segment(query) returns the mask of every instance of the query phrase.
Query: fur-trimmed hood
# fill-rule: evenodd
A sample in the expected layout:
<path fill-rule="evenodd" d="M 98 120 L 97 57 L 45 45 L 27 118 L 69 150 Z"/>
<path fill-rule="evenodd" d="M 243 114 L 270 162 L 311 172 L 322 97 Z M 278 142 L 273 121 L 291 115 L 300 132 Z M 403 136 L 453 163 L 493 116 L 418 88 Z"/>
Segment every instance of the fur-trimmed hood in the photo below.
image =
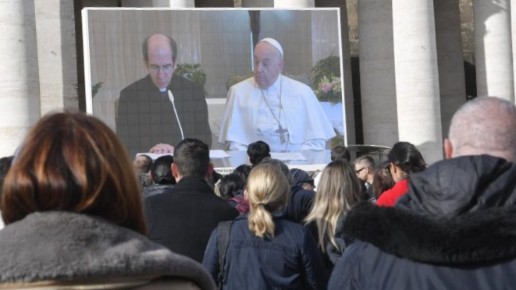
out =
<path fill-rule="evenodd" d="M 95 278 L 116 278 L 146 276 L 172 276 L 185 278 L 194 282 L 203 289 L 214 289 L 214 283 L 207 271 L 197 262 L 187 257 L 173 253 L 164 247 L 152 242 L 145 237 L 129 229 L 117 226 L 102 219 L 93 217 L 87 215 L 55 211 L 57 212 L 39 212 L 33 213 L 21 220 L 6 226 L 0 233 L 0 282 L 32 282 L 50 280 L 57 280 L 62 281 Z"/>
<path fill-rule="evenodd" d="M 438 162 L 423 172 L 412 176 L 408 194 L 402 198 L 395 208 L 382 208 L 369 203 L 359 204 L 348 213 L 344 226 L 345 235 L 349 237 L 370 243 L 384 251 L 398 256 L 425 263 L 460 265 L 472 263 L 493 263 L 516 258 L 516 165 L 499 158 L 484 155 L 462 157 Z"/>

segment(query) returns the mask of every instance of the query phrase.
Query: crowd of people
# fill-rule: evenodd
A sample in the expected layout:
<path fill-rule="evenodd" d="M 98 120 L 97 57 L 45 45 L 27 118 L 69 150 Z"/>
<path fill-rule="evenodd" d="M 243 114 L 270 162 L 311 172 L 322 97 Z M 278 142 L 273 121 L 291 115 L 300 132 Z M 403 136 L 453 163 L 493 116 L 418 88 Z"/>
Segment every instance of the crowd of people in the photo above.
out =
<path fill-rule="evenodd" d="M 516 105 L 495 97 L 480 97 L 465 103 L 454 115 L 444 145 L 444 159 L 429 165 L 415 144 L 403 141 L 393 144 L 384 161 L 370 155 L 352 157 L 345 145 L 331 148 L 331 160 L 321 171 L 307 172 L 272 157 L 272 151 L 320 150 L 333 135 L 324 118 L 308 118 L 289 109 L 317 111 L 310 89 L 283 75 L 283 49 L 276 40 L 268 38 L 260 40 L 256 47 L 254 76 L 232 87 L 220 138 L 230 149 L 247 151 L 248 161 L 225 175 L 216 172 L 210 159 L 211 133 L 207 124 L 200 129 L 195 121 L 199 113 L 206 120 L 203 92 L 195 89 L 195 104 L 174 96 L 193 90 L 188 80 L 173 77 L 178 47 L 173 39 L 157 33 L 146 39 L 142 48 L 148 76 L 122 90 L 117 117 L 117 134 L 98 118 L 77 112 L 49 113 L 36 123 L 14 154 L 0 159 L 0 210 L 5 227 L 0 232 L 0 289 L 30 289 L 40 287 L 67 289 L 399 289 L 507 289 L 515 282 L 516 256 L 516 180 Z M 149 113 L 159 109 L 169 115 L 155 131 L 167 130 L 165 143 L 159 143 L 159 138 L 135 141 L 134 112 L 143 107 L 130 101 L 150 90 L 159 100 L 144 108 Z M 283 108 L 281 100 L 297 103 L 289 93 L 296 90 L 303 97 L 302 107 Z M 201 108 L 181 123 L 178 115 Z M 138 151 L 142 151 L 165 154 L 155 159 Z M 146 126 L 149 116 L 140 116 L 139 126 Z M 174 106 L 175 119 L 170 116 L 169 100 Z M 238 133 L 240 127 L 248 127 L 246 137 Z"/>
<path fill-rule="evenodd" d="M 102 121 L 82 113 L 53 113 L 42 118 L 32 129 L 14 155 L 0 159 L 2 194 L 0 209 L 5 226 L 0 232 L 0 286 L 15 289 L 42 285 L 79 287 L 135 287 L 145 289 L 160 286 L 176 289 L 444 289 L 472 288 L 505 289 L 514 282 L 513 274 L 516 269 L 516 252 L 513 248 L 516 201 L 516 105 L 494 97 L 485 97 L 466 102 L 454 115 L 444 147 L 445 158 L 428 166 L 416 146 L 408 142 L 395 142 L 383 162 L 368 154 L 352 159 L 345 145 L 332 148 L 332 160 L 319 172 L 306 172 L 271 157 L 269 145 L 261 140 L 248 146 L 249 163 L 236 167 L 231 174 L 217 175 L 210 160 L 208 145 L 199 139 L 186 138 L 175 146 L 173 156 L 165 155 L 153 160 L 147 156 L 138 155 L 132 162 L 119 138 Z"/>

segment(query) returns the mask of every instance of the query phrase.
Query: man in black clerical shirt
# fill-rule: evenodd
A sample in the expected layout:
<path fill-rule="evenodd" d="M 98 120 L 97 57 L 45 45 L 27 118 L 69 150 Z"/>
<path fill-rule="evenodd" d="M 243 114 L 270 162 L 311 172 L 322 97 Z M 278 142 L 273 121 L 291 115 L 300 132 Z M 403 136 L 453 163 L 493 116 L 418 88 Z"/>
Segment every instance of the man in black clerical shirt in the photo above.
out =
<path fill-rule="evenodd" d="M 153 34 L 145 39 L 142 45 L 143 61 L 148 72 L 147 76 L 129 85 L 121 91 L 117 106 L 116 119 L 116 132 L 126 146 L 131 156 L 139 152 L 148 152 L 150 148 L 159 143 L 176 144 L 183 139 L 189 137 L 199 139 L 210 145 L 212 136 L 208 121 L 208 113 L 204 90 L 190 81 L 174 73 L 176 67 L 177 47 L 175 40 L 168 36 L 161 34 Z"/>

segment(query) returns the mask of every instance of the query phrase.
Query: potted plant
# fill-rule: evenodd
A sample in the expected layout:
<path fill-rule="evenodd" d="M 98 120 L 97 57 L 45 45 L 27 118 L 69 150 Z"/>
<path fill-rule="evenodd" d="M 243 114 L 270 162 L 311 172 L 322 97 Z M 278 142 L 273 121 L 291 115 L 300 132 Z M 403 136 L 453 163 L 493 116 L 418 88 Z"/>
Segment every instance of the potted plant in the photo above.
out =
<path fill-rule="evenodd" d="M 191 64 L 183 63 L 182 64 L 178 64 L 174 73 L 175 74 L 179 75 L 191 81 L 197 85 L 202 88 L 206 95 L 205 85 L 206 83 L 206 74 L 199 63 L 195 64 Z"/>
<path fill-rule="evenodd" d="M 340 74 L 340 58 L 336 56 L 329 56 L 329 57 L 319 60 L 311 70 L 312 89 L 320 102 L 338 103 L 342 102 L 342 90 Z"/>

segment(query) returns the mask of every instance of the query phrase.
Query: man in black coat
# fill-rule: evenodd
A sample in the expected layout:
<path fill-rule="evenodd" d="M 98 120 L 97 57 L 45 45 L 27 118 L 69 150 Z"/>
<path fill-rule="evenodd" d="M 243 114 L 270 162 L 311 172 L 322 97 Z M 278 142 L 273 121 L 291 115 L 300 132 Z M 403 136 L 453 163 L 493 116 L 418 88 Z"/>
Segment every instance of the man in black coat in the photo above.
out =
<path fill-rule="evenodd" d="M 202 261 L 206 246 L 212 231 L 220 221 L 231 220 L 238 216 L 238 211 L 216 195 L 206 181 L 207 177 L 212 170 L 209 157 L 209 149 L 208 145 L 199 140 L 186 138 L 177 145 L 174 152 L 174 162 L 172 166 L 172 172 L 177 182 L 175 186 L 170 191 L 144 199 L 146 218 L 150 239 L 167 247 L 174 252 L 188 256 L 200 262 Z"/>
<path fill-rule="evenodd" d="M 175 40 L 163 34 L 155 34 L 146 38 L 142 45 L 144 64 L 149 73 L 147 76 L 131 84 L 122 90 L 117 104 L 116 121 L 116 132 L 128 149 L 131 157 L 140 152 L 148 152 L 150 148 L 159 143 L 176 144 L 186 137 L 197 138 L 211 145 L 211 131 L 209 127 L 207 105 L 203 89 L 190 81 L 174 73 L 176 67 L 177 47 Z"/>
<path fill-rule="evenodd" d="M 411 176 L 409 183 L 409 192 L 398 201 L 395 208 L 382 208 L 366 203 L 355 207 L 347 214 L 344 226 L 344 235 L 357 240 L 348 247 L 334 269 L 328 289 L 510 289 L 516 282 L 516 173 L 516 105 L 508 101 L 491 97 L 480 97 L 465 104 L 456 112 L 452 120 L 448 138 L 444 143 L 446 160 L 436 162 L 424 171 Z"/>

